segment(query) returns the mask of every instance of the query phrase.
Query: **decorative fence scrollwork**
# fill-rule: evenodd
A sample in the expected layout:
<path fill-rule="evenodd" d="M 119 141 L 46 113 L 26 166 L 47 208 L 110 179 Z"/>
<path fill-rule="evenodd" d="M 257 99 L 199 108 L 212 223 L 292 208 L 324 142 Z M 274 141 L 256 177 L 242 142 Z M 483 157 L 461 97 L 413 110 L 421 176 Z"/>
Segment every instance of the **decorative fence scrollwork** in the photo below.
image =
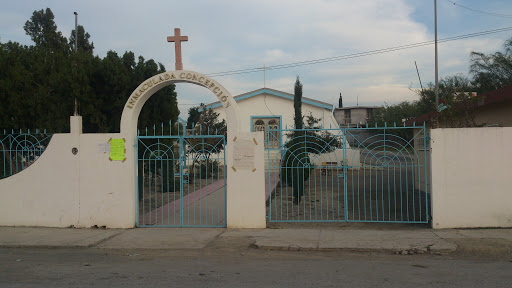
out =
<path fill-rule="evenodd" d="M 52 133 L 47 133 L 46 130 L 41 131 L 37 129 L 34 134 L 29 130 L 25 132 L 21 130 L 17 131 L 11 130 L 10 133 L 4 129 L 3 134 L 0 134 L 0 179 L 8 177 L 17 173 L 27 168 L 35 162 L 43 153 L 47 147 L 53 135 Z"/>

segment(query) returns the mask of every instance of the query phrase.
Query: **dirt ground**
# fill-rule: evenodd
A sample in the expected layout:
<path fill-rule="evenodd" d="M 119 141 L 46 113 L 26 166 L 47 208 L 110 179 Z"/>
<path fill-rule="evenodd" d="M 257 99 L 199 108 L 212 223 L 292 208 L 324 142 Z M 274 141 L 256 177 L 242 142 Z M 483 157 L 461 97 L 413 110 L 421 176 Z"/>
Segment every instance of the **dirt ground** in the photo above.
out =
<path fill-rule="evenodd" d="M 278 183 L 267 204 L 267 212 L 270 222 L 279 221 L 291 222 L 298 221 L 319 221 L 323 222 L 338 221 L 403 222 L 425 222 L 427 218 L 427 204 L 429 200 L 424 193 L 414 186 L 414 175 L 412 169 L 384 169 L 348 169 L 347 174 L 346 189 L 343 173 L 323 173 L 319 170 L 314 170 L 305 185 L 304 193 L 298 206 L 293 201 L 293 187 Z M 345 208 L 348 213 L 345 217 Z"/>

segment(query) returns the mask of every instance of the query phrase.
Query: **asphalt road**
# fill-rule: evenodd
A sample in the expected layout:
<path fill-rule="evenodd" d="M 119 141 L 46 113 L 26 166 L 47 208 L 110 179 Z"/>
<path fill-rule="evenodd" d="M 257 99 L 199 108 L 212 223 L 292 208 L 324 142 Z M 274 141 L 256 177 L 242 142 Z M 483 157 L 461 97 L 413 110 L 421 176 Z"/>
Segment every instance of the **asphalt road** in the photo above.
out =
<path fill-rule="evenodd" d="M 485 259 L 474 257 L 461 257 L 430 255 L 397 255 L 360 253 L 295 251 L 272 251 L 253 249 L 234 249 L 227 247 L 208 247 L 208 249 L 179 251 L 175 250 L 139 250 L 71 249 L 30 249 L 26 248 L 0 249 L 0 287 L 200 287 L 411 287 L 512 287 L 512 259 Z"/>

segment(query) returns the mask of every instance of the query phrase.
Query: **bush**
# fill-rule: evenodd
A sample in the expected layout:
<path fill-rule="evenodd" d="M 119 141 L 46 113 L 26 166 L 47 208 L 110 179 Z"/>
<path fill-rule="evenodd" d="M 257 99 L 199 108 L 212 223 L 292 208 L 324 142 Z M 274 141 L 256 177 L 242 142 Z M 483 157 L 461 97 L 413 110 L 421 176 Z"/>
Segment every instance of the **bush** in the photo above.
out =
<path fill-rule="evenodd" d="M 138 166 L 138 190 L 139 188 L 138 197 L 141 201 L 143 194 L 143 190 L 146 193 L 153 192 L 154 185 L 158 185 L 157 191 L 163 193 L 180 191 L 180 181 L 179 177 L 175 177 L 175 173 L 178 173 L 179 169 L 177 166 L 177 160 L 167 160 L 159 161 L 144 162 L 144 166 L 140 160 Z M 147 191 L 149 183 L 151 183 L 153 191 Z M 143 184 L 146 186 L 144 190 Z"/>
<path fill-rule="evenodd" d="M 214 178 L 218 177 L 219 172 L 220 172 L 219 168 L 219 164 L 217 160 L 201 160 L 200 163 L 198 172 L 196 172 L 196 178 L 198 175 L 201 179 Z"/>
<path fill-rule="evenodd" d="M 297 143 L 290 146 L 285 153 L 281 165 L 281 170 L 280 174 L 282 183 L 285 183 L 288 187 L 292 187 L 293 191 L 293 201 L 298 204 L 304 194 L 305 186 L 305 182 L 309 179 L 311 172 L 314 168 L 311 162 L 304 143 Z"/>

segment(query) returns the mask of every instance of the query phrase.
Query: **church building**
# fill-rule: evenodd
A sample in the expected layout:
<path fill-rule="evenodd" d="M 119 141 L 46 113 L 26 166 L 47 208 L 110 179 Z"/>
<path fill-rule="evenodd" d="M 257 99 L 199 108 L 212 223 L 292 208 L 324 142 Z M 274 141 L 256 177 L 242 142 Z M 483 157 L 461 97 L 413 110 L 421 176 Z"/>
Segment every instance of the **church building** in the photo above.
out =
<path fill-rule="evenodd" d="M 238 105 L 240 113 L 240 127 L 242 131 L 262 131 L 266 133 L 268 129 L 294 129 L 294 109 L 293 104 L 295 95 L 269 88 L 262 88 L 235 96 L 234 98 Z M 304 118 L 310 115 L 320 120 L 319 124 L 324 128 L 337 128 L 338 124 L 333 115 L 333 105 L 328 103 L 305 97 L 302 97 L 302 114 Z M 265 149 L 279 149 L 282 144 L 286 142 L 285 136 L 276 133 L 268 143 L 265 143 Z M 225 119 L 225 112 L 222 108 L 221 103 L 219 101 L 205 105 L 206 109 L 211 108 L 214 112 L 219 113 L 219 119 Z"/>

